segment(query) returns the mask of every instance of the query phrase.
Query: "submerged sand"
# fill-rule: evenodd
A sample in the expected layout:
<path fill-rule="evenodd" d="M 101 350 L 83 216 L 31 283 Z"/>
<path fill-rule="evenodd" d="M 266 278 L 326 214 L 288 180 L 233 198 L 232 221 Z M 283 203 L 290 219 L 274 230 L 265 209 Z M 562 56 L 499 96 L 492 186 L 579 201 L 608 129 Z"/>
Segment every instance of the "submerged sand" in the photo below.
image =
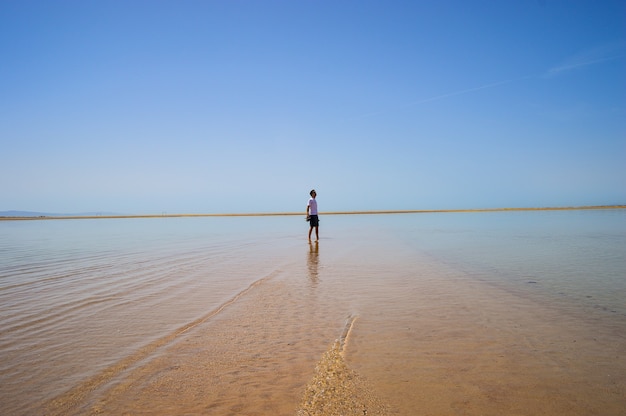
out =
<path fill-rule="evenodd" d="M 297 416 L 329 416 L 352 415 L 387 415 L 388 411 L 382 400 L 372 391 L 372 387 L 357 373 L 348 367 L 343 357 L 341 345 L 337 340 L 324 355 L 316 367 L 316 373 L 307 386 L 300 406 L 297 412 Z"/>
<path fill-rule="evenodd" d="M 45 414 L 205 414 L 228 415 L 459 415 L 588 415 L 592 414 L 621 415 L 626 407 L 626 325 L 624 317 L 584 313 L 565 302 L 551 302 L 477 279 L 408 249 L 385 250 L 380 243 L 361 242 L 348 251 L 328 240 L 327 249 L 313 245 L 306 251 L 306 261 L 284 265 L 193 325 L 155 343 L 144 353 L 108 370 L 48 403 Z"/>
<path fill-rule="evenodd" d="M 480 233 L 493 231 L 492 223 L 466 231 L 470 220 L 492 221 L 509 215 L 468 215 L 449 228 L 445 216 L 415 217 L 419 227 L 404 218 L 327 218 L 322 241 L 308 244 L 301 219 L 157 221 L 112 222 L 113 231 L 106 222 L 67 223 L 50 226 L 7 224 L 13 239 L 5 239 L 1 272 L 5 282 L 0 295 L 2 307 L 0 408 L 7 414 L 83 415 L 90 414 L 133 414 L 298 415 L 308 414 L 469 415 L 622 415 L 626 405 L 626 311 L 623 307 L 623 263 L 623 212 L 570 214 L 552 229 L 568 228 L 555 245 L 551 229 L 542 229 L 562 215 L 522 215 L 524 232 L 504 233 L 480 242 Z M 552 286 L 549 267 L 532 267 L 535 260 L 562 269 L 561 285 Z M 539 245 L 537 249 L 510 255 L 493 245 L 511 243 L 510 250 L 524 250 L 525 245 Z M 589 215 L 601 220 L 591 227 L 569 228 Z M 525 228 L 534 217 L 543 217 L 540 234 Z M 465 256 L 450 255 L 452 242 Z M 489 267 L 470 267 L 482 257 Z M 558 250 L 564 244 L 581 246 L 576 250 Z M 575 270 L 588 260 L 592 267 Z M 572 290 L 577 283 L 585 290 Z"/>

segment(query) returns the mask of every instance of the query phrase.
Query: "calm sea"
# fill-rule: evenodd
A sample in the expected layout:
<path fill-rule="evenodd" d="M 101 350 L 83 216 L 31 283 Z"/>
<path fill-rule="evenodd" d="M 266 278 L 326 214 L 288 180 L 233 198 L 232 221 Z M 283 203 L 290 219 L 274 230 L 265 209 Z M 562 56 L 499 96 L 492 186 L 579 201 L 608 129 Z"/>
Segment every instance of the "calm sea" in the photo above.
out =
<path fill-rule="evenodd" d="M 342 340 L 347 366 L 364 378 L 391 414 L 545 414 L 619 414 L 626 409 L 626 210 L 604 210 L 363 215 L 321 215 L 319 243 L 308 244 L 304 216 L 0 221 L 0 406 L 4 414 L 166 413 L 173 414 L 294 414 L 321 356 L 337 337 Z"/>

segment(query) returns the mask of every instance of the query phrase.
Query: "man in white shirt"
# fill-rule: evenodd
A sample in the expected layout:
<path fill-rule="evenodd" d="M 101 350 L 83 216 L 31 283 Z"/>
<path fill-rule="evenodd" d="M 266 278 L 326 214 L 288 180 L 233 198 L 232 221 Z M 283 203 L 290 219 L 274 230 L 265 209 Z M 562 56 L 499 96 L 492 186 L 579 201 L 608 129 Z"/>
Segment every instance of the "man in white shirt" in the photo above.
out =
<path fill-rule="evenodd" d="M 307 206 L 307 221 L 309 221 L 310 225 L 308 236 L 309 241 L 311 240 L 311 236 L 313 228 L 315 228 L 316 237 L 316 241 L 320 240 L 319 239 L 319 222 L 316 197 L 316 191 L 311 189 L 310 194 L 311 198 L 309 200 Z"/>

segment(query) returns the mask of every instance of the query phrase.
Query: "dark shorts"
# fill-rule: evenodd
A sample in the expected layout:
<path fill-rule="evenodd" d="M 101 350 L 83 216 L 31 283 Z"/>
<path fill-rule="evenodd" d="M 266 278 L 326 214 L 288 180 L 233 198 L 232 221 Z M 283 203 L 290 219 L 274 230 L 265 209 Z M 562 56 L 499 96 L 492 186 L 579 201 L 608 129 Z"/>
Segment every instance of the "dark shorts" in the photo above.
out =
<path fill-rule="evenodd" d="M 309 218 L 310 226 L 313 227 L 318 227 L 319 225 L 319 220 L 318 215 L 310 215 L 310 220 Z"/>

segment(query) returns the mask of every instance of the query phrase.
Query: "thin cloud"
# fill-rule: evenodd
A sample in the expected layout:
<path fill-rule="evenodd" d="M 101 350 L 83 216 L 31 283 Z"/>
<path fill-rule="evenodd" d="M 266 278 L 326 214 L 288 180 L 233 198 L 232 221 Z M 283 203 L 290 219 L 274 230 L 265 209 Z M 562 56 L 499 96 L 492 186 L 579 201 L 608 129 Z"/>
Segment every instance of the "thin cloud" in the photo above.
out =
<path fill-rule="evenodd" d="M 392 113 L 423 104 L 434 102 L 487 89 L 498 87 L 507 84 L 527 79 L 549 78 L 557 76 L 563 73 L 585 67 L 619 59 L 626 56 L 626 41 L 619 41 L 583 51 L 573 56 L 561 64 L 548 69 L 544 74 L 529 75 L 495 82 L 461 90 L 451 92 L 409 102 L 393 108 L 362 114 L 349 118 L 349 120 L 357 120 Z"/>
<path fill-rule="evenodd" d="M 568 59 L 561 64 L 551 68 L 543 76 L 547 78 L 557 76 L 563 73 L 581 68 L 598 64 L 623 58 L 626 54 L 626 42 L 618 42 L 609 44 L 582 51 Z"/>
<path fill-rule="evenodd" d="M 408 103 L 401 108 L 410 107 L 416 105 L 427 103 L 465 94 L 495 87 L 502 85 L 511 83 L 529 77 L 523 77 L 519 78 L 501 81 L 496 82 L 480 86 L 467 89 L 444 94 Z"/>
<path fill-rule="evenodd" d="M 529 76 L 525 76 L 523 77 L 499 81 L 479 86 L 447 93 L 430 97 L 406 103 L 392 109 L 384 110 L 363 114 L 350 118 L 350 120 L 362 119 L 398 111 L 423 104 L 438 101 L 457 96 L 468 94 L 482 90 L 496 87 L 529 78 Z"/>
<path fill-rule="evenodd" d="M 579 62 L 567 64 L 549 69 L 545 75 L 547 77 L 552 77 L 557 75 L 563 72 L 570 71 L 578 68 L 592 65 L 604 62 L 610 61 L 624 57 L 626 54 L 620 55 L 598 59 L 583 62 Z"/>

